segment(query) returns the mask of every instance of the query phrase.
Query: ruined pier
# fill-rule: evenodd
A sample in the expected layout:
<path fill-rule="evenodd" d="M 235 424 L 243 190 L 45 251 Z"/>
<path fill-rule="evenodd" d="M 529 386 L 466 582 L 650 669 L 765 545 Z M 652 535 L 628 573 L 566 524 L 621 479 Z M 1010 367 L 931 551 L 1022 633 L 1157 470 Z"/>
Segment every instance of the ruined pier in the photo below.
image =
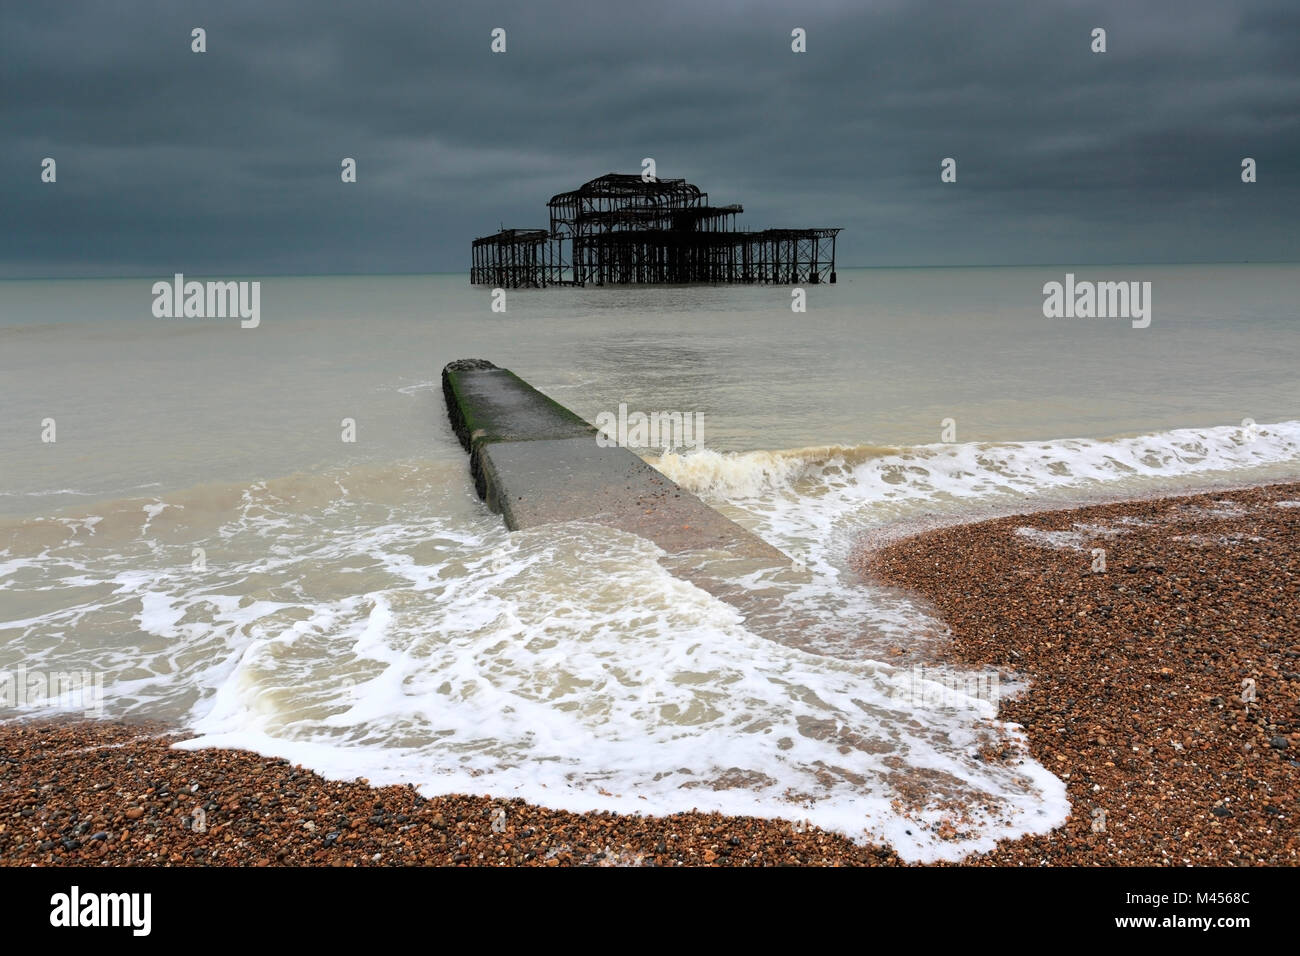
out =
<path fill-rule="evenodd" d="M 471 283 L 505 288 L 643 283 L 746 283 L 803 284 L 834 283 L 837 227 L 737 230 L 736 217 L 744 211 L 741 205 L 710 206 L 707 193 L 683 179 L 644 179 L 641 175 L 609 173 L 549 200 L 550 228 L 508 229 L 472 241 Z"/>

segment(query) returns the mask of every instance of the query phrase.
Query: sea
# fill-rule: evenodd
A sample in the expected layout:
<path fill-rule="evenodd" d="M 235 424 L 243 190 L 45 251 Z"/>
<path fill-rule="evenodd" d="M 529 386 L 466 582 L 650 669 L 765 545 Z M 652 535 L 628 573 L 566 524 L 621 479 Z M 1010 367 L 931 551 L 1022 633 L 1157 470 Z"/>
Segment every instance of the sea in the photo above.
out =
<path fill-rule="evenodd" d="M 957 671 L 937 663 L 946 627 L 919 598 L 862 580 L 851 559 L 864 541 L 949 522 L 1111 500 L 1300 479 L 1300 266 L 1287 264 L 974 268 L 840 269 L 837 284 L 807 286 L 805 312 L 785 286 L 649 286 L 507 290 L 503 310 L 465 275 L 186 277 L 260 281 L 260 318 L 155 318 L 153 284 L 172 278 L 0 280 L 0 719 L 71 715 L 161 722 L 196 734 L 186 748 L 239 747 L 302 764 L 330 778 L 416 785 L 424 794 L 475 793 L 570 809 L 659 815 L 696 809 L 783 819 L 893 846 L 907 861 L 958 859 L 1005 839 L 1058 827 L 1071 811 L 1063 780 L 1028 756 L 1023 730 L 997 718 L 1001 695 L 1034 692 L 1022 674 Z M 624 410 L 696 416 L 699 442 L 638 450 L 653 465 L 792 558 L 786 578 L 737 582 L 778 597 L 779 614 L 759 627 L 741 609 L 666 571 L 653 543 L 596 524 L 570 523 L 511 532 L 478 499 L 444 409 L 439 370 L 458 358 L 484 358 L 510 370 L 589 420 Z M 1150 283 L 1150 322 L 1044 315 L 1045 284 L 1080 280 Z M 1015 760 L 983 760 L 988 744 L 1013 747 Z"/>

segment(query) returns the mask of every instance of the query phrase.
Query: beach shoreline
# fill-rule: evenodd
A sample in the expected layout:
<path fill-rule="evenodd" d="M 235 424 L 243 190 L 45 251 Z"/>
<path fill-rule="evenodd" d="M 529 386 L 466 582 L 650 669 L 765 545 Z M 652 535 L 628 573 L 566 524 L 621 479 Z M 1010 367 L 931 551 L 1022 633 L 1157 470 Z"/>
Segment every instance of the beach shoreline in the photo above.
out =
<path fill-rule="evenodd" d="M 1025 727 L 1031 755 L 1066 781 L 1073 814 L 1064 826 L 1046 835 L 1025 837 L 963 861 L 967 865 L 1297 865 L 1300 855 L 1295 823 L 1300 795 L 1300 559 L 1300 484 L 1290 483 L 1101 504 L 1062 511 L 1035 512 L 949 527 L 858 552 L 856 566 L 868 578 L 924 595 L 949 628 L 954 665 L 1002 668 L 1031 679 L 1027 693 L 1001 701 L 999 718 Z"/>
<path fill-rule="evenodd" d="M 1300 859 L 1294 821 L 1300 808 L 1300 627 L 1296 604 L 1300 597 L 1300 484 L 1281 484 L 1024 513 L 940 527 L 882 543 L 865 541 L 854 562 L 864 577 L 919 594 L 935 608 L 952 633 L 950 660 L 956 666 L 992 666 L 1031 679 L 1028 692 L 1001 701 L 1001 718 L 1025 726 L 1031 754 L 1066 782 L 1074 813 L 1053 833 L 1005 842 L 957 865 L 1295 865 Z M 787 821 L 693 813 L 656 817 L 551 810 L 515 800 L 457 795 L 423 798 L 411 787 L 371 787 L 363 781 L 328 781 L 310 771 L 245 751 L 171 749 L 186 734 L 155 724 L 67 719 L 0 724 L 0 865 L 900 865 L 894 851 Z M 1105 571 L 1097 571 L 1094 548 L 1105 549 Z"/>

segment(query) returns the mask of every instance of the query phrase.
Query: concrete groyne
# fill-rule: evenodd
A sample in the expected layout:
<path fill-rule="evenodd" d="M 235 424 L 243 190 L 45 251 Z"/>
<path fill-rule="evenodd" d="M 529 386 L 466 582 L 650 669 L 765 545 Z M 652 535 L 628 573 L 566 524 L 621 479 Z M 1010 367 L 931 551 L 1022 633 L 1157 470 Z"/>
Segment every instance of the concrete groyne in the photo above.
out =
<path fill-rule="evenodd" d="M 507 370 L 479 358 L 450 362 L 442 372 L 443 391 L 452 427 L 470 457 L 470 468 L 478 495 L 515 531 L 559 521 L 588 521 L 643 536 L 679 559 L 672 568 L 718 596 L 727 597 L 736 590 L 725 582 L 737 572 L 760 567 L 789 567 L 791 559 L 670 480 L 625 447 L 600 447 L 595 427 Z"/>

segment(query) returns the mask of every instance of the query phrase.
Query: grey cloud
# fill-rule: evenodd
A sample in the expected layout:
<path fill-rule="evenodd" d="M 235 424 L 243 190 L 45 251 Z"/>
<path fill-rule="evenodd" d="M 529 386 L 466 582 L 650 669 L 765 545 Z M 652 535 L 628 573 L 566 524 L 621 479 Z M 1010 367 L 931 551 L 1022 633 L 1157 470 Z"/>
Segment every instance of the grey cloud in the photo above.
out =
<path fill-rule="evenodd" d="M 1300 191 L 1300 15 L 1291 0 L 1059 3 L 683 3 L 652 4 L 379 2 L 338 4 L 230 0 L 220 3 L 71 2 L 7 7 L 1 39 L 0 275 L 459 271 L 467 267 L 469 240 L 499 225 L 544 226 L 547 197 L 607 171 L 637 171 L 642 156 L 655 156 L 662 176 L 687 176 L 720 202 L 742 202 L 748 227 L 840 225 L 844 265 L 1296 259 L 1300 246 L 1294 223 Z M 342 156 L 357 157 L 361 182 L 344 187 L 337 173 Z M 1259 183 L 1244 187 L 1237 175 L 1243 155 L 1259 160 Z M 39 161 L 49 154 L 60 163 L 57 185 L 39 183 Z M 487 51 L 492 27 L 508 30 L 509 51 L 501 57 Z M 958 158 L 958 184 L 939 183 L 939 160 Z M 209 53 L 189 53 L 191 27 L 208 29 Z M 1107 28 L 1109 53 L 1089 53 L 1089 30 Z M 808 54 L 789 52 L 791 27 L 808 29 Z"/>

